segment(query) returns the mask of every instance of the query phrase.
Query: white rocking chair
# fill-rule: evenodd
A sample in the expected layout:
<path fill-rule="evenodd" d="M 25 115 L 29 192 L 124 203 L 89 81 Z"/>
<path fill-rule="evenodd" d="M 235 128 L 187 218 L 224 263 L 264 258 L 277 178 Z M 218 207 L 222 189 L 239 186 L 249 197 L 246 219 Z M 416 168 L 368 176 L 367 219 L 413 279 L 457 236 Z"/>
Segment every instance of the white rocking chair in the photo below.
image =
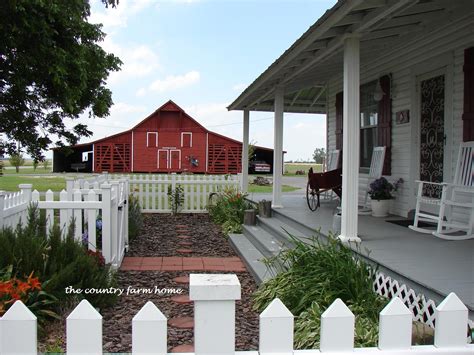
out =
<path fill-rule="evenodd" d="M 474 238 L 474 142 L 465 142 L 460 145 L 455 175 L 453 183 L 438 183 L 422 181 L 418 181 L 418 191 L 414 222 L 409 228 L 418 232 L 425 233 L 429 233 L 440 238 L 448 240 L 462 240 Z M 441 198 L 428 197 L 423 195 L 424 188 L 431 185 L 441 187 Z M 438 215 L 427 213 L 421 210 L 421 205 L 439 205 L 439 211 Z M 467 221 L 459 220 L 460 213 L 457 220 L 454 219 L 454 210 L 458 212 L 463 210 L 467 212 Z M 423 222 L 434 223 L 435 229 L 418 227 L 418 222 Z"/>
<path fill-rule="evenodd" d="M 383 168 L 385 156 L 386 148 L 385 146 L 380 146 L 378 147 L 374 147 L 371 162 L 367 184 L 365 192 L 365 196 L 364 201 L 362 208 L 360 208 L 358 213 L 361 215 L 367 215 L 371 214 L 371 208 L 369 204 L 368 196 L 369 188 L 370 190 L 370 185 L 373 181 L 382 177 Z"/>

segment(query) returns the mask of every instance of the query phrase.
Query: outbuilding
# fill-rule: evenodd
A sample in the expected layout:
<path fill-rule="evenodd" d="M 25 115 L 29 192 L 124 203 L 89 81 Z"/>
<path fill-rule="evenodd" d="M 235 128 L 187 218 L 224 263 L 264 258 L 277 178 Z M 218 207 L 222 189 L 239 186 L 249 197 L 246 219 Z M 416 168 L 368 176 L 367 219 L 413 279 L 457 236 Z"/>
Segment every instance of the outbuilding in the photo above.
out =
<path fill-rule="evenodd" d="M 230 138 L 208 130 L 190 116 L 176 104 L 170 100 L 134 127 L 126 131 L 85 144 L 80 144 L 66 148 L 53 148 L 53 172 L 94 172 L 127 173 L 132 172 L 161 173 L 178 173 L 182 172 L 193 173 L 228 174 L 240 173 L 242 165 L 242 142 Z M 256 147 L 255 156 L 273 166 L 273 150 L 261 147 Z"/>

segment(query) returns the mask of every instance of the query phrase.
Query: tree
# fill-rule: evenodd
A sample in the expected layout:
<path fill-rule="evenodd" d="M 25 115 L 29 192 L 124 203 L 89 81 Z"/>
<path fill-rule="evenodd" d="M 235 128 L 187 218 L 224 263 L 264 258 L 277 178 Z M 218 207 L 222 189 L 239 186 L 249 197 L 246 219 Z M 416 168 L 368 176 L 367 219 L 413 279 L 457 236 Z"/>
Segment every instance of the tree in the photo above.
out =
<path fill-rule="evenodd" d="M 256 148 L 255 145 L 257 142 L 253 140 L 251 140 L 248 147 L 248 158 L 251 162 L 254 157 Z"/>
<path fill-rule="evenodd" d="M 323 164 L 326 157 L 326 152 L 325 148 L 316 148 L 313 153 L 313 159 L 316 163 L 321 164 Z"/>
<path fill-rule="evenodd" d="M 0 85 L 0 131 L 6 135 L 6 139 L 0 142 L 0 155 L 5 152 L 12 154 L 16 152 L 17 145 L 23 147 L 32 158 L 40 160 L 44 158 L 43 153 L 52 142 L 52 137 L 57 137 L 56 145 L 75 144 L 81 136 L 90 137 L 91 133 L 84 124 L 76 124 L 72 129 L 66 126 L 65 121 L 74 120 L 84 113 L 92 117 L 104 117 L 108 115 L 112 103 L 111 91 L 105 87 L 105 82 L 110 72 L 119 70 L 121 62 L 119 58 L 105 52 L 98 43 L 104 40 L 105 35 L 101 29 L 101 25 L 87 23 L 90 12 L 89 0 L 1 0 L 0 5 Z M 116 6 L 116 0 L 101 0 L 106 5 Z"/>
<path fill-rule="evenodd" d="M 16 171 L 16 173 L 19 173 L 19 168 L 25 164 L 25 160 L 22 155 L 21 153 L 17 152 L 12 154 L 11 154 L 9 159 L 10 165 L 15 167 Z"/>

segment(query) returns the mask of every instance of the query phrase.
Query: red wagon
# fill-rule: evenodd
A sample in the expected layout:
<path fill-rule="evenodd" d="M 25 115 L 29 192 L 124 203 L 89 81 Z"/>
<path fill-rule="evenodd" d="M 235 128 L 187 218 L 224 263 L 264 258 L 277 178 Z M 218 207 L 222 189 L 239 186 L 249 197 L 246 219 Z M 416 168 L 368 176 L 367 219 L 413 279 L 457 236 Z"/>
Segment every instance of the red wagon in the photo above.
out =
<path fill-rule="evenodd" d="M 331 190 L 335 192 L 338 197 L 341 198 L 342 188 L 342 169 L 337 169 L 322 173 L 314 173 L 311 167 L 308 173 L 308 179 L 306 195 L 307 199 L 308 206 L 311 211 L 315 211 L 320 205 L 320 194 L 327 191 Z"/>

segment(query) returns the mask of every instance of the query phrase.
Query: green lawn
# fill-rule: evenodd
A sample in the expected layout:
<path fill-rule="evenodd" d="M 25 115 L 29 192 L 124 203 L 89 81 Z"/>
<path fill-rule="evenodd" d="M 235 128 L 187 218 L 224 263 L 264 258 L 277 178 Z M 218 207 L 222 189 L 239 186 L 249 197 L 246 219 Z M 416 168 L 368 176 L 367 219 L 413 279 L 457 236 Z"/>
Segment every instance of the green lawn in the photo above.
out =
<path fill-rule="evenodd" d="M 20 168 L 20 172 L 18 173 L 17 174 L 15 168 L 10 167 L 6 168 L 3 169 L 3 174 L 6 175 L 14 175 L 35 174 L 50 174 L 52 170 L 48 167 L 49 168 L 45 170 L 43 167 L 39 167 L 35 170 L 31 167 L 27 166 L 29 167 L 24 167 Z"/>
<path fill-rule="evenodd" d="M 66 187 L 65 179 L 64 177 L 50 176 L 34 176 L 36 175 L 29 176 L 22 174 L 15 174 L 11 175 L 0 176 L 0 190 L 13 191 L 19 191 L 18 184 L 33 184 L 33 190 L 37 190 L 41 192 L 50 189 L 53 191 L 60 191 Z"/>
<path fill-rule="evenodd" d="M 274 190 L 272 186 L 262 186 L 250 184 L 249 185 L 248 193 L 270 193 Z M 299 188 L 291 186 L 285 185 L 282 186 L 282 191 L 285 192 L 289 192 L 299 190 Z"/>
<path fill-rule="evenodd" d="M 301 170 L 299 171 L 304 171 L 304 175 L 308 174 L 308 170 L 312 167 L 314 172 L 321 172 L 322 170 L 322 164 L 310 163 L 285 163 L 284 166 L 284 175 L 291 176 L 296 176 L 296 171 Z"/>

